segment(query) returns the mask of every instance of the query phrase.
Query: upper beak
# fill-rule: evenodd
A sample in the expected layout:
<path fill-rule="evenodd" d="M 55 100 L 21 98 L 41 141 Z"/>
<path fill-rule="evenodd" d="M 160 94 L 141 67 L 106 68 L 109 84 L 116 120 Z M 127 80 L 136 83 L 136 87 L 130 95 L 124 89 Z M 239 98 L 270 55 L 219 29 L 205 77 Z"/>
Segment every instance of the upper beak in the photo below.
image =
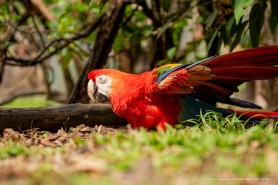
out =
<path fill-rule="evenodd" d="M 98 92 L 97 86 L 95 84 L 92 80 L 89 80 L 87 87 L 87 92 L 89 97 L 95 102 L 104 102 L 108 101 L 108 98 L 104 95 L 103 94 Z"/>

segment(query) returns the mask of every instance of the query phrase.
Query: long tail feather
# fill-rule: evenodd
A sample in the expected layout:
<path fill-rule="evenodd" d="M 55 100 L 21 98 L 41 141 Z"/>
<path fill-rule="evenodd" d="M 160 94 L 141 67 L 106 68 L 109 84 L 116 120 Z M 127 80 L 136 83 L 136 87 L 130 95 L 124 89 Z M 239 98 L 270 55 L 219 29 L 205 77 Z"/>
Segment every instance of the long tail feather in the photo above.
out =
<path fill-rule="evenodd" d="M 267 118 L 270 119 L 268 118 L 278 119 L 278 112 L 268 112 L 252 111 L 235 111 L 237 115 L 242 116 L 246 118 L 256 119 L 256 120 L 260 119 L 259 120 Z"/>
<path fill-rule="evenodd" d="M 278 69 L 277 67 L 267 66 L 234 66 L 236 67 L 231 67 L 213 68 L 212 70 L 212 74 L 215 74 L 214 80 L 239 80 L 243 81 L 258 80 L 273 78 L 277 76 L 278 74 Z"/>
<path fill-rule="evenodd" d="M 232 101 L 230 97 L 234 92 L 238 92 L 238 86 L 243 83 L 254 80 L 258 80 L 269 79 L 273 78 L 278 77 L 278 46 L 269 46 L 263 47 L 249 49 L 236 52 L 220 56 L 214 57 L 204 61 L 200 64 L 206 67 L 211 70 L 210 75 L 211 79 L 202 83 L 198 81 L 197 76 L 194 80 L 194 90 L 192 96 L 201 100 L 205 102 L 222 102 L 234 105 L 251 108 L 255 108 L 253 105 L 244 103 L 243 105 L 240 103 Z M 199 67 L 194 65 L 187 69 L 190 75 L 196 75 L 191 73 L 191 69 Z"/>
<path fill-rule="evenodd" d="M 269 46 L 267 47 L 262 47 L 249 49 L 236 52 L 216 57 L 215 57 L 203 62 L 202 65 L 211 68 L 211 73 L 213 76 L 212 80 L 219 81 L 237 81 L 242 82 L 254 80 L 270 79 L 278 76 L 278 46 Z"/>
<path fill-rule="evenodd" d="M 278 46 L 269 46 L 265 47 L 261 47 L 243 50 L 241 51 L 231 53 L 213 58 L 201 64 L 212 68 L 217 67 L 239 66 L 237 65 L 245 66 L 243 65 L 249 66 L 251 63 L 251 66 L 258 66 L 262 65 L 266 66 L 277 65 L 278 57 Z"/>

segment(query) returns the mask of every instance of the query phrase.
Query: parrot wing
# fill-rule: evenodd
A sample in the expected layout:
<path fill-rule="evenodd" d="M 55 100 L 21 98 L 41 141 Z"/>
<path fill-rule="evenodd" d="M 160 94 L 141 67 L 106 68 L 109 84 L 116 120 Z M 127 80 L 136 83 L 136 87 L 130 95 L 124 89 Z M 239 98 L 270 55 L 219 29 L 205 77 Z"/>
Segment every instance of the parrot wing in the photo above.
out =
<path fill-rule="evenodd" d="M 159 67 L 155 72 L 158 76 L 156 82 L 158 87 L 157 88 L 156 93 L 169 94 L 189 94 L 193 97 L 208 103 L 213 104 L 217 102 L 225 103 L 250 108 L 261 108 L 253 103 L 229 97 L 235 92 L 238 92 L 238 86 L 243 83 L 253 80 L 259 80 L 273 78 L 278 76 L 278 66 L 278 46 L 270 46 L 268 47 L 263 47 L 244 50 L 220 56 L 211 57 L 190 65 L 186 64 L 170 64 Z"/>

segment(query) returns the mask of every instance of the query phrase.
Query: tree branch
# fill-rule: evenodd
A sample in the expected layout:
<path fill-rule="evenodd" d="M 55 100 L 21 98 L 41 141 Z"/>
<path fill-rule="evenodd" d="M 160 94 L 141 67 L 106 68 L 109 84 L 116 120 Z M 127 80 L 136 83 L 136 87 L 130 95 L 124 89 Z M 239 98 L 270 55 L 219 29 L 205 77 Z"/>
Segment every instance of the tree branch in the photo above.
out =
<path fill-rule="evenodd" d="M 6 64 L 16 66 L 32 66 L 40 63 L 57 53 L 59 51 L 66 47 L 73 42 L 82 38 L 86 37 L 98 27 L 102 21 L 103 16 L 101 16 L 94 22 L 90 24 L 86 28 L 81 30 L 76 34 L 73 36 L 69 38 L 58 38 L 53 40 L 46 45 L 43 50 L 40 51 L 35 57 L 27 59 L 23 58 L 13 57 L 15 56 L 11 57 L 5 56 Z M 50 48 L 55 47 L 55 49 L 48 53 L 47 52 Z"/>
<path fill-rule="evenodd" d="M 37 24 L 34 16 L 30 17 L 32 18 L 32 21 L 35 29 L 38 34 L 41 41 L 41 43 L 43 47 L 44 48 L 45 48 L 45 44 L 46 45 L 44 40 L 43 37 L 42 33 L 39 31 L 39 28 Z"/>

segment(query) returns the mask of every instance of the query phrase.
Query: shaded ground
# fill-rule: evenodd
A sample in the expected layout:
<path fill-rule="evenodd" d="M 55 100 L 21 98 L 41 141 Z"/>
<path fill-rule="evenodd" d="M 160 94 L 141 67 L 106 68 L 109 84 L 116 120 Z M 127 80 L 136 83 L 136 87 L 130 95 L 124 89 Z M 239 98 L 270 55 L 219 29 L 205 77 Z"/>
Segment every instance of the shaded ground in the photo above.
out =
<path fill-rule="evenodd" d="M 31 130 L 20 133 L 7 128 L 0 139 L 0 184 L 129 184 L 227 184 L 278 184 L 278 175 L 277 171 L 278 161 L 278 146 L 277 141 L 278 137 L 271 127 L 256 126 L 249 129 L 243 129 L 233 122 L 228 125 L 226 120 L 224 127 L 220 121 L 217 127 L 203 122 L 201 126 L 188 127 L 183 129 L 176 129 L 170 128 L 164 133 L 131 130 L 126 128 L 116 129 L 100 126 L 92 128 L 81 125 L 66 132 L 63 130 L 53 133 Z"/>
<path fill-rule="evenodd" d="M 44 182 L 44 174 L 51 175 L 48 177 L 57 178 L 62 178 L 63 174 L 67 175 L 68 174 L 83 172 L 91 175 L 95 175 L 107 173 L 109 170 L 104 162 L 91 156 L 97 148 L 94 144 L 92 134 L 110 135 L 117 133 L 115 132 L 127 133 L 127 128 L 118 129 L 108 128 L 101 126 L 93 128 L 81 125 L 66 132 L 62 129 L 56 133 L 42 132 L 35 130 L 28 130 L 20 133 L 8 128 L 3 131 L 3 135 L 0 139 L 0 157 L 1 161 L 0 166 L 0 178 L 4 184 L 13 181 L 20 184 L 27 178 L 31 178 L 35 175 L 34 179 L 38 178 L 39 181 Z M 88 140 L 92 141 L 90 145 L 84 142 Z M 37 184 L 31 180 L 26 183 Z"/>

